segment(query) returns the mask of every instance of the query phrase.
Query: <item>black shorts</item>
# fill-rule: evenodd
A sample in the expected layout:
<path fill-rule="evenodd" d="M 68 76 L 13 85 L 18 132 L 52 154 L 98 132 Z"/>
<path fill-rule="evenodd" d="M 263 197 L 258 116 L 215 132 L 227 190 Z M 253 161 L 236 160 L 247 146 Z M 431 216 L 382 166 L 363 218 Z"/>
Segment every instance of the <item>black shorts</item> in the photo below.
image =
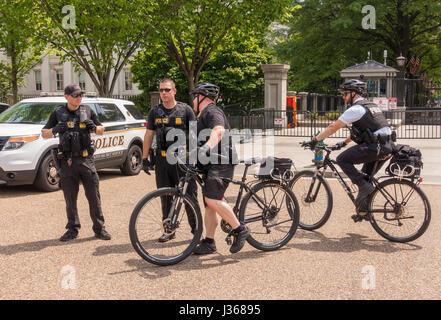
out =
<path fill-rule="evenodd" d="M 204 178 L 205 185 L 202 191 L 204 196 L 210 199 L 222 200 L 225 192 L 230 182 L 225 180 L 221 178 L 227 178 L 232 179 L 234 174 L 234 166 L 230 164 L 214 164 L 209 167 L 205 180 Z"/>

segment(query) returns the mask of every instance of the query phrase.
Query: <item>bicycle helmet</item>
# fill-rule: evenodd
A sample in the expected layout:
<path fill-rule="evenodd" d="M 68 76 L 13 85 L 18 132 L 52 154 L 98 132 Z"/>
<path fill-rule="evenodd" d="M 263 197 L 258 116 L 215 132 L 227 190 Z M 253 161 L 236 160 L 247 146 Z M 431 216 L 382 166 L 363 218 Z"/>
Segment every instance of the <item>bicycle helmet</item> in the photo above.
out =
<path fill-rule="evenodd" d="M 213 84 L 206 82 L 197 85 L 191 93 L 193 95 L 201 95 L 206 97 L 214 101 L 218 98 L 219 94 L 219 87 Z"/>
<path fill-rule="evenodd" d="M 355 92 L 360 95 L 361 95 L 365 92 L 366 88 L 366 83 L 357 79 L 351 79 L 340 85 L 339 90 L 340 91 L 348 91 Z"/>

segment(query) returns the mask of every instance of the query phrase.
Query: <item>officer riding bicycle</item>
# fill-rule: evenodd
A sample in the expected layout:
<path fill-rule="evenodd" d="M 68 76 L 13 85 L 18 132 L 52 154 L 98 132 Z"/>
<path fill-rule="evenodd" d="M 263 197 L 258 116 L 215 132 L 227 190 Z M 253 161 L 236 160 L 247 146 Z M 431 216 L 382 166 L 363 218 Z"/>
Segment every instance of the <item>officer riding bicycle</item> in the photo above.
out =
<path fill-rule="evenodd" d="M 374 188 L 365 178 L 368 175 L 375 174 L 382 166 L 386 162 L 385 157 L 393 152 L 395 138 L 381 109 L 374 103 L 362 98 L 366 88 L 366 83 L 356 79 L 351 79 L 342 84 L 339 89 L 347 106 L 346 111 L 340 116 L 338 120 L 332 123 L 322 132 L 306 144 L 313 149 L 318 142 L 330 136 L 345 126 L 349 126 L 350 134 L 344 141 L 337 143 L 336 147 L 340 149 L 344 147 L 353 140 L 357 144 L 343 152 L 336 159 L 337 163 L 352 182 L 358 186 L 359 192 L 355 201 L 358 213 L 352 216 L 354 222 L 361 221 L 367 212 L 367 205 L 366 201 L 369 195 L 373 192 Z M 355 164 L 363 164 L 361 172 L 356 169 Z"/>

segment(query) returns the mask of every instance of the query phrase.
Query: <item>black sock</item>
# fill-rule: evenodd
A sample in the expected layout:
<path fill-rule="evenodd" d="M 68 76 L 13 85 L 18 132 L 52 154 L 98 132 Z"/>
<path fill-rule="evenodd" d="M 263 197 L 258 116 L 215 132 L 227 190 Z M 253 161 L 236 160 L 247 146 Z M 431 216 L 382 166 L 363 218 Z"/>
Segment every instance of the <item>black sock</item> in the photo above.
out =
<path fill-rule="evenodd" d="M 214 239 L 206 237 L 205 239 L 205 243 L 206 241 L 209 245 L 210 244 L 214 243 Z"/>
<path fill-rule="evenodd" d="M 244 230 L 245 229 L 243 225 L 241 223 L 240 226 L 233 230 L 234 232 L 238 233 Z"/>

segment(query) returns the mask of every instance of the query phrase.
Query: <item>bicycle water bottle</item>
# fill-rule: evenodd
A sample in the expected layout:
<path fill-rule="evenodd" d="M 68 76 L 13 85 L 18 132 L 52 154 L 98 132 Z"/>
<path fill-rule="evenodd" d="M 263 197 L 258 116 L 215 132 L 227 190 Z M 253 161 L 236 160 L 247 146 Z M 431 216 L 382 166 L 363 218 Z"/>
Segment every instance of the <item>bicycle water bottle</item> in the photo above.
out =
<path fill-rule="evenodd" d="M 323 158 L 324 150 L 320 148 L 316 148 L 314 152 L 314 158 L 312 161 L 315 165 L 322 164 L 323 162 Z M 323 140 L 319 140 L 321 141 L 317 142 L 316 147 L 323 147 L 324 145 L 324 144 Z"/>

